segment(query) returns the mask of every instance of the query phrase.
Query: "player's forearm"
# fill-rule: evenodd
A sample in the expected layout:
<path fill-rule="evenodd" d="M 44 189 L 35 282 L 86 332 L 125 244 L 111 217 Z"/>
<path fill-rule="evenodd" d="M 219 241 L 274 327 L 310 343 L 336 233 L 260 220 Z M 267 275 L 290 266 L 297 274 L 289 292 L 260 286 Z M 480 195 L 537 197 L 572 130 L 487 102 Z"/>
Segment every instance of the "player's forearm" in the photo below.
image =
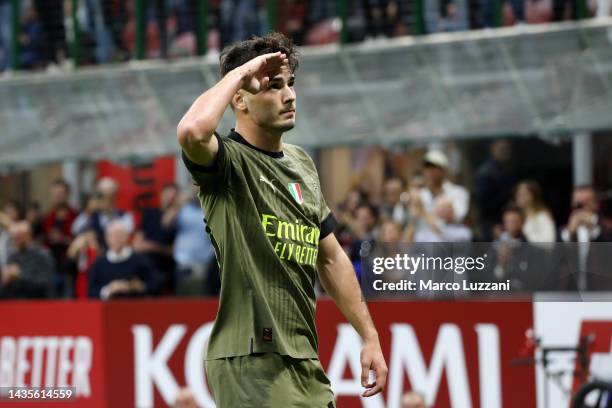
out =
<path fill-rule="evenodd" d="M 368 310 L 366 302 L 363 299 L 359 285 L 355 275 L 354 269 L 347 256 L 343 252 L 338 254 L 332 259 L 327 260 L 319 267 L 319 273 L 321 281 L 327 293 L 334 301 L 343 314 L 359 334 L 366 341 L 378 341 L 378 335 Z"/>
<path fill-rule="evenodd" d="M 240 70 L 237 69 L 230 72 L 215 85 L 197 98 L 182 118 L 177 128 L 177 134 L 180 144 L 184 147 L 189 144 L 200 143 L 205 143 L 210 140 L 234 94 L 241 88 L 244 75 Z"/>

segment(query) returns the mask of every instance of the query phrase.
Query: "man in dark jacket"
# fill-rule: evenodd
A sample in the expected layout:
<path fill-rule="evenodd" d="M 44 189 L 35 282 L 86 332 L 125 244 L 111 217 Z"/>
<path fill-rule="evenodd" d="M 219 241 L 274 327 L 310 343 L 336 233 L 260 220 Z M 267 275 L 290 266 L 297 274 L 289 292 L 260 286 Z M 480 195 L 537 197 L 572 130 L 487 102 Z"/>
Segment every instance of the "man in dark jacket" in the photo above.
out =
<path fill-rule="evenodd" d="M 133 252 L 129 244 L 129 233 L 122 220 L 116 220 L 109 223 L 106 230 L 106 238 L 108 245 L 108 250 L 94 262 L 90 271 L 89 288 L 89 298 L 99 298 L 105 300 L 120 297 L 130 297 L 151 295 L 157 291 L 157 277 L 153 266 L 146 256 Z"/>

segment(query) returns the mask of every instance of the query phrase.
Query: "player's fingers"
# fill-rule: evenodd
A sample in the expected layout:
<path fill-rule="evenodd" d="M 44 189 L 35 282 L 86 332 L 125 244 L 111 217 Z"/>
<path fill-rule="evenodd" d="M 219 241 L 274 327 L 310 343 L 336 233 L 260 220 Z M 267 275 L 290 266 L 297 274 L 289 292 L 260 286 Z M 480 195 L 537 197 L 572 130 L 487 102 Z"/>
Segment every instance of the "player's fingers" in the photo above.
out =
<path fill-rule="evenodd" d="M 385 364 L 383 367 L 378 367 L 375 369 L 376 373 L 376 384 L 382 388 L 384 388 L 386 384 L 388 371 L 388 370 Z"/>
<path fill-rule="evenodd" d="M 362 365 L 361 380 L 362 386 L 367 388 L 369 384 L 368 381 L 369 379 L 370 363 L 365 361 L 362 361 Z"/>
<path fill-rule="evenodd" d="M 264 63 L 267 63 L 271 61 L 287 58 L 285 57 L 287 56 L 279 51 L 278 52 L 265 54 L 261 56 Z"/>
<path fill-rule="evenodd" d="M 383 390 L 383 387 L 381 385 L 377 385 L 365 391 L 362 395 L 364 397 L 369 397 L 375 395 L 379 393 Z"/>

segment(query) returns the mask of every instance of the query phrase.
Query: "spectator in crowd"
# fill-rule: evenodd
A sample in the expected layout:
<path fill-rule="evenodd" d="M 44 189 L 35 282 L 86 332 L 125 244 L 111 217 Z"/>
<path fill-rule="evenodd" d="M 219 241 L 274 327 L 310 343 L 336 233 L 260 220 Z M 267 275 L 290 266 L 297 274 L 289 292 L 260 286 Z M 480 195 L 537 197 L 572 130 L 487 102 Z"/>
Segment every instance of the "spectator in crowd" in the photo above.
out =
<path fill-rule="evenodd" d="M 24 69 L 35 69 L 42 68 L 49 62 L 48 55 L 46 32 L 43 25 L 34 6 L 31 5 L 25 8 L 22 20 L 21 33 L 18 40 L 20 49 L 19 56 L 20 67 Z"/>
<path fill-rule="evenodd" d="M 86 6 L 87 23 L 86 27 L 90 37 L 92 37 L 95 43 L 95 58 L 98 63 L 106 63 L 110 60 L 115 50 L 115 45 L 111 31 L 105 20 L 103 5 L 102 0 L 86 0 L 85 4 Z"/>
<path fill-rule="evenodd" d="M 405 393 L 402 397 L 401 402 L 401 408 L 427 408 L 424 395 L 418 392 L 414 391 L 410 391 Z"/>
<path fill-rule="evenodd" d="M 253 35 L 261 36 L 265 34 L 267 19 L 266 10 L 258 0 L 226 0 L 221 2 L 220 16 L 221 36 L 222 47 L 231 43 L 244 40 Z"/>
<path fill-rule="evenodd" d="M 352 188 L 347 194 L 344 200 L 337 207 L 335 213 L 339 222 L 335 232 L 339 242 L 345 251 L 350 254 L 352 245 L 355 238 L 347 222 L 354 219 L 356 208 L 363 203 L 367 202 L 367 197 L 362 191 L 357 188 Z"/>
<path fill-rule="evenodd" d="M 341 221 L 347 228 L 350 232 L 353 238 L 349 252 L 349 257 L 353 263 L 360 261 L 360 255 L 362 243 L 375 240 L 378 235 L 378 225 L 379 213 L 377 207 L 366 202 L 359 205 L 354 211 L 354 215 L 346 213 L 341 214 Z"/>
<path fill-rule="evenodd" d="M 34 240 L 41 244 L 45 242 L 44 241 L 43 220 L 44 216 L 41 209 L 40 202 L 34 201 L 28 206 L 26 210 L 25 219 L 30 223 Z"/>
<path fill-rule="evenodd" d="M 351 188 L 348 192 L 344 200 L 338 207 L 337 211 L 346 213 L 353 214 L 357 207 L 363 203 L 367 202 L 367 195 L 357 188 Z"/>
<path fill-rule="evenodd" d="M 525 17 L 528 24 L 534 24 L 550 22 L 552 19 L 552 0 L 527 0 L 525 6 Z"/>
<path fill-rule="evenodd" d="M 506 0 L 499 2 L 488 0 L 478 0 L 478 15 L 476 19 L 476 28 L 487 27 L 494 27 L 498 24 L 505 25 L 512 25 L 517 23 L 521 23 L 525 21 L 525 0 Z M 496 8 L 501 6 L 501 21 L 497 21 L 496 18 L 498 12 Z M 549 1 L 547 0 L 535 0 L 538 1 Z"/>
<path fill-rule="evenodd" d="M 510 203 L 503 211 L 503 231 L 492 246 L 493 251 L 489 257 L 487 265 L 493 265 L 492 278 L 499 283 L 510 279 L 513 291 L 527 291 L 574 290 L 570 287 L 572 270 L 566 258 L 559 262 L 559 254 L 552 247 L 529 244 L 527 238 L 523 232 L 525 228 L 525 213 L 521 207 Z"/>
<path fill-rule="evenodd" d="M 442 197 L 448 197 L 453 204 L 453 213 L 455 222 L 463 222 L 468 212 L 469 206 L 469 195 L 466 189 L 448 180 L 447 171 L 449 163 L 447 157 L 440 150 L 430 150 L 425 154 L 423 171 L 424 181 L 424 186 L 420 191 L 420 198 L 424 207 L 425 211 L 429 213 L 433 212 L 436 202 Z"/>
<path fill-rule="evenodd" d="M 402 234 L 402 229 L 401 225 L 394 221 L 389 219 L 381 222 L 379 230 L 378 239 L 379 242 L 388 243 L 399 243 L 403 239 Z"/>
<path fill-rule="evenodd" d="M 493 267 L 493 277 L 498 281 L 503 281 L 512 275 L 513 284 L 514 289 L 522 287 L 521 279 L 517 279 L 516 274 L 520 269 L 516 268 L 516 263 L 525 251 L 526 247 L 521 247 L 517 244 L 528 242 L 523 233 L 524 223 L 525 218 L 522 209 L 516 205 L 510 204 L 503 210 L 502 217 L 502 232 L 497 238 L 493 248 L 495 253 L 491 256 Z"/>
<path fill-rule="evenodd" d="M 110 221 L 106 229 L 106 240 L 109 249 L 102 255 L 97 258 L 91 268 L 88 285 L 90 298 L 99 298 L 105 300 L 121 297 L 132 297 L 156 294 L 157 284 L 156 270 L 145 255 L 134 253 L 129 244 L 129 231 L 123 220 L 118 219 Z"/>
<path fill-rule="evenodd" d="M 577 242 L 606 241 L 610 240 L 611 236 L 610 232 L 606 227 L 599 214 L 600 206 L 596 193 L 593 187 L 589 185 L 575 187 L 572 196 L 572 211 L 569 217 L 566 227 L 562 229 L 561 236 L 562 240 L 566 242 Z"/>
<path fill-rule="evenodd" d="M 14 223 L 23 218 L 23 212 L 20 206 L 16 202 L 8 201 L 0 212 L 0 269 L 7 264 L 9 255 L 11 254 L 14 249 L 10 236 L 10 228 Z"/>
<path fill-rule="evenodd" d="M 402 227 L 397 223 L 391 220 L 383 220 L 380 224 L 378 237 L 376 242 L 372 243 L 368 248 L 368 253 L 364 254 L 369 259 L 395 257 L 398 253 L 402 253 L 409 249 L 404 243 Z M 384 276 L 381 276 L 384 282 L 398 282 L 406 278 L 406 271 L 399 268 L 385 268 Z M 360 268 L 356 268 L 357 275 L 360 281 L 362 277 Z M 361 261 L 357 264 L 361 267 Z M 366 276 L 366 279 L 371 278 Z"/>
<path fill-rule="evenodd" d="M 579 282 L 584 282 L 584 286 L 579 285 L 579 289 L 585 289 L 601 291 L 612 291 L 612 270 L 610 266 L 612 263 L 612 254 L 607 245 L 599 245 L 583 244 L 578 246 L 578 259 L 581 270 L 588 273 L 579 275 Z M 599 235 L 594 239 L 598 242 L 608 242 L 612 241 L 612 198 L 608 198 L 597 204 L 601 210 L 597 216 L 598 220 L 597 224 L 600 231 Z"/>
<path fill-rule="evenodd" d="M 601 223 L 602 229 L 601 240 L 607 242 L 612 241 L 612 196 L 610 196 L 605 200 L 604 200 L 601 206 L 602 207 L 601 214 L 602 219 Z"/>
<path fill-rule="evenodd" d="M 0 72 L 1 72 L 11 67 L 11 55 L 12 51 L 11 36 L 11 4 L 10 0 L 0 0 Z"/>
<path fill-rule="evenodd" d="M 521 208 L 515 205 L 509 205 L 504 209 L 502 217 L 503 223 L 503 231 L 496 241 L 501 242 L 527 242 L 527 239 L 523 233 L 525 220 L 524 214 Z"/>
<path fill-rule="evenodd" d="M 115 59 L 124 60 L 128 58 L 127 49 L 127 45 L 124 40 L 124 33 L 128 19 L 128 7 L 133 7 L 136 2 L 111 0 L 101 0 L 103 5 L 104 21 L 110 31 L 115 49 Z M 132 11 L 132 17 L 135 15 Z"/>
<path fill-rule="evenodd" d="M 50 250 L 58 266 L 62 265 L 65 260 L 66 252 L 72 240 L 71 228 L 77 214 L 75 210 L 69 205 L 70 189 L 69 183 L 62 179 L 56 179 L 50 184 L 49 195 L 51 208 L 42 221 L 42 226 L 44 237 L 44 243 Z"/>
<path fill-rule="evenodd" d="M 156 27 L 159 47 L 157 47 L 160 52 L 155 52 L 155 55 L 165 59 L 168 55 L 168 45 L 169 41 L 168 37 L 167 24 L 168 17 L 167 0 L 156 0 L 145 3 L 148 5 L 147 9 L 149 16 L 149 21 L 153 23 Z"/>
<path fill-rule="evenodd" d="M 92 266 L 100 254 L 101 249 L 95 231 L 90 229 L 83 232 L 74 239 L 67 250 L 67 254 L 66 271 L 71 273 L 72 277 L 72 296 L 77 299 L 88 299 L 88 292 L 90 271 Z"/>
<path fill-rule="evenodd" d="M 27 221 L 17 221 L 10 226 L 10 235 L 15 250 L 9 257 L 7 263 L 2 272 L 2 287 L 0 297 L 9 298 L 46 298 L 54 296 L 54 281 L 55 267 L 53 259 L 49 251 L 39 246 L 33 241 L 31 227 Z"/>
<path fill-rule="evenodd" d="M 288 0 L 283 2 L 279 2 L 279 14 L 278 19 L 279 25 L 278 30 L 292 39 L 297 44 L 302 45 L 304 44 L 306 29 L 306 17 L 307 5 L 305 0 Z"/>
<path fill-rule="evenodd" d="M 40 20 L 46 43 L 44 50 L 46 53 L 45 59 L 56 64 L 62 64 L 65 60 L 67 56 L 67 49 L 66 36 L 64 24 L 64 15 L 63 0 L 34 0 L 33 3 Z"/>
<path fill-rule="evenodd" d="M 502 211 L 505 205 L 511 200 L 513 190 L 516 180 L 516 176 L 511 164 L 512 152 L 512 147 L 509 141 L 505 139 L 499 139 L 491 143 L 490 150 L 490 158 L 485 161 L 477 170 L 474 188 L 474 192 L 479 210 L 478 226 L 479 224 L 479 238 L 484 241 L 491 241 L 493 238 L 493 233 L 494 227 L 500 223 Z"/>
<path fill-rule="evenodd" d="M 202 216 L 202 210 L 199 202 L 192 192 L 192 196 L 184 200 L 177 217 L 176 226 L 176 236 L 173 253 L 174 259 L 177 265 L 175 273 L 175 294 L 184 295 L 204 294 L 210 296 L 217 295 L 220 288 L 219 274 L 213 246 L 209 236 L 202 233 L 203 228 L 210 234 L 210 229 L 206 226 Z"/>
<path fill-rule="evenodd" d="M 405 192 L 404 183 L 402 179 L 398 177 L 393 177 L 386 180 L 383 187 L 383 200 L 380 207 L 381 218 L 385 219 L 389 219 L 403 226 L 407 223 L 408 214 L 405 203 L 407 199 L 408 194 Z"/>
<path fill-rule="evenodd" d="M 85 197 L 82 205 L 82 209 L 75 219 L 72 224 L 71 230 L 71 234 L 75 236 L 85 231 L 86 230 L 91 229 L 90 224 L 90 219 L 95 212 L 99 211 L 100 205 L 99 195 L 100 194 L 96 193 Z"/>
<path fill-rule="evenodd" d="M 577 14 L 578 0 L 553 0 L 553 21 L 558 21 L 569 20 L 575 18 Z"/>
<path fill-rule="evenodd" d="M 407 240 L 410 242 L 470 242 L 472 237 L 471 231 L 467 227 L 456 220 L 453 203 L 449 197 L 443 196 L 436 200 L 434 210 L 431 212 L 426 211 L 419 195 L 415 193 L 410 201 L 410 212 L 413 220 L 407 229 Z"/>
<path fill-rule="evenodd" d="M 197 9 L 197 3 L 190 0 L 176 0 L 169 5 L 170 25 L 168 35 L 171 40 L 168 53 L 170 57 L 178 57 L 195 55 L 197 51 L 196 27 Z M 214 16 L 209 27 L 208 36 L 207 40 L 209 49 L 213 49 L 218 50 L 220 46 L 218 40 L 217 17 L 219 4 L 215 2 L 210 2 L 208 12 L 210 16 Z"/>
<path fill-rule="evenodd" d="M 148 58 L 167 58 L 169 43 L 167 25 L 168 27 L 168 15 L 167 0 L 152 0 L 142 3 L 145 18 L 146 54 Z M 137 16 L 136 3 L 132 2 L 128 2 L 126 11 L 127 19 L 125 26 L 122 32 L 122 41 L 126 46 L 128 50 L 133 52 L 136 48 L 137 26 Z"/>
<path fill-rule="evenodd" d="M 178 198 L 178 187 L 175 183 L 171 183 L 164 186 L 160 192 L 159 203 L 159 207 L 144 210 L 142 215 L 141 228 L 135 235 L 133 242 L 134 250 L 146 254 L 155 265 L 162 276 L 164 288 L 171 292 L 174 286 L 173 279 L 175 264 L 173 257 L 173 245 L 176 234 L 176 221 L 180 208 L 180 204 Z"/>
<path fill-rule="evenodd" d="M 90 228 L 95 231 L 102 247 L 106 249 L 105 232 L 106 227 L 113 219 L 121 219 L 130 234 L 134 231 L 134 221 L 131 213 L 121 210 L 117 206 L 118 183 L 113 179 L 106 177 L 99 180 L 96 187 L 96 193 L 95 200 L 91 202 L 92 207 L 88 207 L 74 220 L 72 231 L 74 236 L 85 230 Z"/>
<path fill-rule="evenodd" d="M 522 209 L 525 216 L 525 222 L 523 228 L 523 232 L 528 242 L 545 243 L 556 242 L 556 232 L 554 220 L 550 211 L 543 202 L 540 186 L 534 181 L 524 181 L 519 183 L 516 189 L 515 200 L 517 205 Z"/>
<path fill-rule="evenodd" d="M 469 17 L 468 13 L 467 0 L 430 0 L 425 2 L 425 19 L 426 29 L 428 33 L 469 30 Z"/>
<path fill-rule="evenodd" d="M 366 5 L 367 36 L 372 38 L 381 37 L 393 37 L 399 34 L 407 34 L 407 29 L 402 14 L 407 12 L 403 8 L 403 2 L 395 0 L 367 0 Z"/>
<path fill-rule="evenodd" d="M 82 2 L 69 0 L 64 0 L 64 24 L 66 31 L 66 39 L 68 44 L 74 44 L 77 39 L 79 40 L 79 65 L 90 65 L 99 61 L 96 54 L 95 31 L 90 29 L 86 0 Z"/>

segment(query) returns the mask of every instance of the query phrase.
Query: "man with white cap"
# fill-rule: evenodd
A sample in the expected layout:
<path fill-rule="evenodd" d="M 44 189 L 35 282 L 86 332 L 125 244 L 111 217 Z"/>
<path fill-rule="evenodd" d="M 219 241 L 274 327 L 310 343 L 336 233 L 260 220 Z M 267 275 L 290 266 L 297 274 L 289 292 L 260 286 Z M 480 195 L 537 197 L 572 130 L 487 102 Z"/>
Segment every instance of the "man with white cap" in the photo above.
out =
<path fill-rule="evenodd" d="M 464 220 L 468 212 L 469 206 L 469 194 L 465 188 L 449 181 L 447 177 L 447 172 L 449 163 L 445 154 L 438 150 L 430 150 L 425 154 L 423 167 L 424 185 L 420 191 L 420 197 L 424 207 L 427 212 L 433 212 L 437 202 L 441 197 L 446 197 L 452 201 L 455 222 L 460 223 Z"/>

